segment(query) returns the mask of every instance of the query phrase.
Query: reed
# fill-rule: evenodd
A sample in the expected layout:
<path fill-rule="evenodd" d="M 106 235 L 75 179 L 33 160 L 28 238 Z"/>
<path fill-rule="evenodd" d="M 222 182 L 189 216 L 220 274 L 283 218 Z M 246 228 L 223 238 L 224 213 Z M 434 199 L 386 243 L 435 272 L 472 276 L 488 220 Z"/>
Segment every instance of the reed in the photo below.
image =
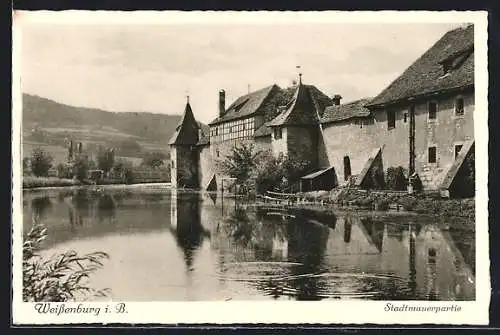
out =
<path fill-rule="evenodd" d="M 47 236 L 47 230 L 44 225 L 38 224 L 34 224 L 29 233 L 25 236 L 23 246 L 23 300 L 26 302 L 60 302 L 82 300 L 86 300 L 97 297 L 105 297 L 109 295 L 110 289 L 97 290 L 89 286 L 88 280 L 90 275 L 103 266 L 103 260 L 110 257 L 104 252 L 96 252 L 80 256 L 74 251 L 69 251 L 48 257 L 43 257 L 40 253 L 41 247 Z"/>

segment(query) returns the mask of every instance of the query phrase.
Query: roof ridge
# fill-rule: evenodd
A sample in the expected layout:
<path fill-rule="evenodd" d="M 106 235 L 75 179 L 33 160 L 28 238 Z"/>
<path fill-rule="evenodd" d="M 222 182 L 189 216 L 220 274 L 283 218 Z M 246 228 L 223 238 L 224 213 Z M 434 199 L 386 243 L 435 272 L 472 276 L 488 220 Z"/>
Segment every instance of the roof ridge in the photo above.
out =
<path fill-rule="evenodd" d="M 280 87 L 275 83 L 246 94 L 240 96 L 235 99 L 225 110 L 223 115 L 221 117 L 220 115 L 210 122 L 209 125 L 214 125 L 220 123 L 227 122 L 241 117 L 253 115 L 264 103 L 271 93 L 275 87 L 278 88 Z M 237 111 L 231 111 L 237 107 L 242 107 Z"/>
<path fill-rule="evenodd" d="M 460 27 L 450 30 L 445 33 L 413 62 L 398 76 L 365 106 L 370 107 L 381 106 L 396 103 L 412 97 L 421 97 L 436 92 L 442 92 L 465 88 L 469 87 L 474 84 L 474 62 L 467 57 L 459 66 L 453 68 L 446 80 L 438 80 L 446 71 L 440 61 L 454 55 L 459 55 L 461 51 L 473 50 L 474 44 L 474 40 L 473 31 L 474 25 L 469 25 L 465 27 Z"/>

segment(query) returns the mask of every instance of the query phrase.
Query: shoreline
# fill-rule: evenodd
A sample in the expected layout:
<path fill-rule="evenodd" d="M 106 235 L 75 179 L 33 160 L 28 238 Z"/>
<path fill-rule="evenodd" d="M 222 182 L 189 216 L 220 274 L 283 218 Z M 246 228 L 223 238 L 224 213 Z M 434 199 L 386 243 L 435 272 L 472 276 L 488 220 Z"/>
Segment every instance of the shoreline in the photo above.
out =
<path fill-rule="evenodd" d="M 379 219 L 382 218 L 412 217 L 416 222 L 423 221 L 434 221 L 441 227 L 448 229 L 461 229 L 475 231 L 475 207 L 474 209 L 475 198 L 461 199 L 434 199 L 431 197 L 425 197 L 419 198 L 420 208 L 414 208 L 407 210 L 400 205 L 398 210 L 394 208 L 394 202 L 385 209 L 380 209 L 370 208 L 366 206 L 359 206 L 350 201 L 346 203 L 342 204 L 335 202 L 309 201 L 291 204 L 276 204 L 246 199 L 243 196 L 241 203 L 253 208 L 279 211 L 310 211 L 322 214 L 343 215 L 354 213 Z M 116 184 L 101 184 L 93 185 L 85 184 L 75 185 L 53 186 L 31 187 L 22 189 L 23 193 L 33 193 L 46 191 L 79 190 L 130 190 L 141 188 L 145 191 L 158 191 L 173 190 L 171 183 L 165 182 L 156 182 L 152 183 Z M 182 191 L 205 194 L 205 191 L 192 189 L 183 189 Z M 240 197 L 233 194 L 227 194 L 225 198 L 237 199 Z"/>
<path fill-rule="evenodd" d="M 120 184 L 78 184 L 72 185 L 50 186 L 26 187 L 22 187 L 23 192 L 35 191 L 54 190 L 73 190 L 90 188 L 119 189 L 132 188 L 141 186 L 142 187 L 161 186 L 165 186 L 165 189 L 171 189 L 171 183 L 167 182 L 156 182 L 152 183 L 148 182 L 146 183 Z"/>

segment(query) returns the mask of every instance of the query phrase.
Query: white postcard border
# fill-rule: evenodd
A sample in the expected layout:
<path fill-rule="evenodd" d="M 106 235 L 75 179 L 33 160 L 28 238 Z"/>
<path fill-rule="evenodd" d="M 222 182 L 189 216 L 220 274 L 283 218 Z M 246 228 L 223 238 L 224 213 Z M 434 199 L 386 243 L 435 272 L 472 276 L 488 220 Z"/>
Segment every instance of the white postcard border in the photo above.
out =
<path fill-rule="evenodd" d="M 75 11 L 52 12 L 48 11 L 24 12 L 13 12 L 13 68 L 12 91 L 13 101 L 12 122 L 12 165 L 13 169 L 12 184 L 13 295 L 12 308 L 14 324 L 132 323 L 137 324 L 170 324 L 187 323 L 191 324 L 270 323 L 293 324 L 297 323 L 338 324 L 451 324 L 474 325 L 487 324 L 490 298 L 488 215 L 488 106 L 487 33 L 487 12 L 461 12 L 457 11 L 443 12 L 402 12 L 394 11 L 364 12 L 181 12 L 172 11 L 166 12 L 139 11 L 135 12 Z M 99 316 L 90 313 L 68 314 L 38 313 L 34 303 L 22 303 L 22 243 L 21 122 L 20 35 L 20 23 L 81 23 L 92 24 L 104 22 L 108 24 L 179 24 L 183 23 L 242 24 L 322 23 L 357 22 L 361 23 L 376 22 L 384 23 L 449 22 L 466 22 L 475 24 L 475 99 L 476 201 L 476 300 L 468 302 L 390 301 L 351 301 L 289 302 L 251 302 L 229 301 L 205 302 L 145 302 L 64 303 L 66 307 L 100 307 Z M 409 306 L 460 307 L 460 312 L 419 312 L 387 311 L 389 303 L 397 307 Z M 126 312 L 116 314 L 116 307 L 121 303 L 125 303 Z M 106 307 L 115 311 L 111 313 L 103 313 Z"/>

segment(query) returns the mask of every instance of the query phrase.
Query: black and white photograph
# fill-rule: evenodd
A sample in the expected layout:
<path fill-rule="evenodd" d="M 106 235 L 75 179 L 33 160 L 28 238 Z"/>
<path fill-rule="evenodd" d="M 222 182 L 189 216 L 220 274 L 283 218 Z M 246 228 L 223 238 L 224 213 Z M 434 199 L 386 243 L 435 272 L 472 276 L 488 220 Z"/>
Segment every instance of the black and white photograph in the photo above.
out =
<path fill-rule="evenodd" d="M 389 321 L 486 323 L 489 300 L 487 194 L 487 84 L 486 15 L 482 13 L 362 13 L 270 13 L 150 13 L 76 13 L 14 12 L 13 151 L 14 225 L 14 302 L 32 323 L 123 320 L 190 321 L 212 314 L 212 322 L 292 320 L 336 323 Z M 156 303 L 164 303 L 166 312 L 147 310 Z"/>

